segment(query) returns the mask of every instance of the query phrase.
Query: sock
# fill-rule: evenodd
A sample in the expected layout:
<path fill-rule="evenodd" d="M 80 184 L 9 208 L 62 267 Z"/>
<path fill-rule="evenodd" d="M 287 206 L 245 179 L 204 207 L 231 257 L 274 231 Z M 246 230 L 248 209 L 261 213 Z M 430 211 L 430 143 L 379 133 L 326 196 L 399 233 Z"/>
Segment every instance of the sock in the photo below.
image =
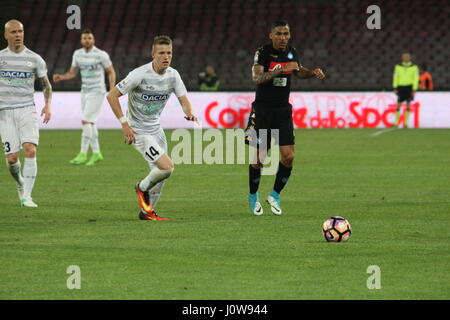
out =
<path fill-rule="evenodd" d="M 37 163 L 36 158 L 25 158 L 24 163 L 23 171 L 24 185 L 24 198 L 26 198 L 31 197 L 32 189 L 33 189 L 37 173 Z"/>
<path fill-rule="evenodd" d="M 149 197 L 149 202 L 154 209 L 161 195 L 161 191 L 164 185 L 164 182 L 166 181 L 160 181 L 148 191 Z"/>
<path fill-rule="evenodd" d="M 86 154 L 87 154 L 91 139 L 92 135 L 92 129 L 90 124 L 83 124 L 82 128 L 81 147 L 80 152 Z"/>
<path fill-rule="evenodd" d="M 394 120 L 394 125 L 398 126 L 399 122 L 400 114 L 400 110 L 402 110 L 398 107 L 396 110 L 395 121 Z"/>
<path fill-rule="evenodd" d="M 23 179 L 21 172 L 21 164 L 19 159 L 16 163 L 12 164 L 8 164 L 9 172 L 10 170 L 11 175 L 18 185 L 23 185 L 24 182 Z"/>
<path fill-rule="evenodd" d="M 408 124 L 408 121 L 410 113 L 410 110 L 409 105 L 406 110 L 405 117 L 405 126 L 409 125 Z"/>
<path fill-rule="evenodd" d="M 91 125 L 92 133 L 90 143 L 93 153 L 100 153 L 100 149 L 98 137 L 99 135 L 97 127 L 95 123 Z"/>
<path fill-rule="evenodd" d="M 291 174 L 292 168 L 293 167 L 290 168 L 286 167 L 280 162 L 274 185 L 274 188 L 273 188 L 275 192 L 280 193 L 286 184 Z"/>
<path fill-rule="evenodd" d="M 156 167 L 154 167 L 150 172 L 148 176 L 146 177 L 140 182 L 139 187 L 142 191 L 147 191 L 154 187 L 157 183 L 162 181 L 166 179 L 170 176 L 173 171 L 173 169 L 169 170 L 162 170 Z"/>
<path fill-rule="evenodd" d="M 259 187 L 261 174 L 261 168 L 256 169 L 252 166 L 250 164 L 249 169 L 249 182 L 250 194 L 253 194 L 257 192 Z"/>

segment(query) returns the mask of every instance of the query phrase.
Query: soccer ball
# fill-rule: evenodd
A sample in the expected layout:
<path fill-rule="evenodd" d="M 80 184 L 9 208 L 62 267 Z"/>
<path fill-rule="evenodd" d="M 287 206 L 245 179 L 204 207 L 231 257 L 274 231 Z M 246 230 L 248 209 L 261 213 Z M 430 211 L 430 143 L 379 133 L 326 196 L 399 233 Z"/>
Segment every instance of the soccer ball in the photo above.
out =
<path fill-rule="evenodd" d="M 322 228 L 322 232 L 327 242 L 346 242 L 350 238 L 351 232 L 351 227 L 348 221 L 344 218 L 340 216 L 334 216 L 329 218 L 323 223 Z"/>

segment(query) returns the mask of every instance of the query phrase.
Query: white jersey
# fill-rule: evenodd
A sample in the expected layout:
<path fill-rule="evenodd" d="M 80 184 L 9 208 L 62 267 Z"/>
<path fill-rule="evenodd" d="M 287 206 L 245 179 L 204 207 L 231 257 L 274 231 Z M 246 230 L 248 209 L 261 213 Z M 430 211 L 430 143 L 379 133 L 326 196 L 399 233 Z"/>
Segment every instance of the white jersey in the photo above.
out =
<path fill-rule="evenodd" d="M 101 50 L 94 46 L 90 51 L 87 51 L 83 48 L 76 50 L 73 55 L 72 62 L 72 67 L 78 67 L 80 70 L 82 85 L 81 91 L 84 93 L 105 93 L 106 91 L 104 69 L 110 67 L 112 63 L 109 56 L 105 51 Z"/>
<path fill-rule="evenodd" d="M 36 78 L 44 78 L 47 74 L 47 69 L 45 61 L 36 53 L 26 48 L 18 54 L 6 48 L 0 52 L 0 110 L 5 109 L 21 108 L 30 106 L 34 106 L 34 83 Z"/>
<path fill-rule="evenodd" d="M 183 82 L 179 74 L 175 69 L 168 67 L 163 75 L 158 74 L 153 70 L 152 62 L 135 69 L 128 74 L 126 78 L 117 84 L 116 87 L 122 94 L 128 94 L 128 108 L 127 117 L 131 127 L 141 134 L 156 133 L 160 128 L 160 115 L 164 108 L 172 92 L 178 97 L 186 95 L 187 91 Z"/>

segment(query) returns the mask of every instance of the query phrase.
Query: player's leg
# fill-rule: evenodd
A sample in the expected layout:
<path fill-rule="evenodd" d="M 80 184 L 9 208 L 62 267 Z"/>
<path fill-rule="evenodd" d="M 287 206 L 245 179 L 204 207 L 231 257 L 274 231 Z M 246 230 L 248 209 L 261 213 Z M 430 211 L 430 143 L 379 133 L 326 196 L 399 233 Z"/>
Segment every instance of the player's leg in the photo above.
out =
<path fill-rule="evenodd" d="M 23 175 L 24 181 L 24 188 L 22 204 L 27 207 L 37 207 L 37 205 L 33 202 L 31 194 L 34 187 L 35 182 L 37 174 L 36 145 L 32 143 L 23 143 L 23 149 L 25 158 L 24 159 Z"/>
<path fill-rule="evenodd" d="M 15 117 L 14 119 L 15 110 L 0 110 L 0 134 L 3 145 L 4 152 L 6 157 L 9 171 L 15 182 L 18 193 L 19 199 L 21 202 L 23 198 L 23 177 L 21 173 L 21 163 L 19 159 L 20 144 L 20 140 L 17 127 Z"/>
<path fill-rule="evenodd" d="M 148 195 L 149 202 L 154 210 L 161 196 L 163 186 L 165 181 L 164 180 L 159 182 L 147 191 Z M 158 134 L 154 135 L 154 137 L 158 143 L 167 154 L 168 151 L 167 142 L 165 134 L 163 130 L 161 129 Z M 149 164 L 150 166 L 150 170 L 152 170 L 154 165 L 153 164 Z"/>
<path fill-rule="evenodd" d="M 257 109 L 253 103 L 252 108 L 252 112 L 250 116 L 246 130 L 248 137 L 247 141 L 251 149 L 252 147 L 255 154 L 251 164 L 249 166 L 249 191 L 248 198 L 250 213 L 254 215 L 263 215 L 263 209 L 259 199 L 259 195 L 258 191 L 261 178 L 261 173 L 268 150 L 270 147 L 270 116 L 267 115 L 268 110 L 261 109 Z"/>
<path fill-rule="evenodd" d="M 405 99 L 404 94 L 405 96 L 404 88 L 402 87 L 398 87 L 397 90 L 397 94 L 398 96 L 396 109 L 395 118 L 394 122 L 393 127 L 398 127 L 401 114 L 401 105 L 404 100 L 405 102 Z"/>
<path fill-rule="evenodd" d="M 393 127 L 398 127 L 401 111 L 401 102 L 397 102 L 395 117 L 394 124 L 393 122 Z"/>
<path fill-rule="evenodd" d="M 37 174 L 37 158 L 36 160 L 37 147 L 39 140 L 38 115 L 34 107 L 19 109 L 21 117 L 19 122 L 20 124 L 19 128 L 20 140 L 24 154 L 24 162 L 23 171 L 24 187 L 22 204 L 26 207 L 38 207 L 32 200 L 32 194 Z"/>
<path fill-rule="evenodd" d="M 99 138 L 99 133 L 97 127 L 97 121 L 100 113 L 104 98 L 104 94 L 92 94 L 88 96 L 88 97 L 83 117 L 83 120 L 87 122 L 91 125 L 91 134 L 90 145 L 93 153 L 90 159 L 86 164 L 88 166 L 94 165 L 98 162 L 103 160 L 104 158 L 100 150 Z"/>
<path fill-rule="evenodd" d="M 290 108 L 283 109 L 279 110 L 277 119 L 279 128 L 278 133 L 278 140 L 280 155 L 280 160 L 272 192 L 267 196 L 267 201 L 271 207 L 272 214 L 281 215 L 282 212 L 280 200 L 280 194 L 287 183 L 291 174 L 295 153 L 295 138 L 293 132 L 292 109 Z M 272 135 L 276 138 L 277 137 L 274 132 Z"/>
<path fill-rule="evenodd" d="M 92 133 L 92 128 L 89 122 L 82 120 L 81 124 L 82 124 L 81 142 L 80 151 L 78 155 L 69 162 L 73 164 L 77 165 L 86 163 L 87 159 L 87 154 L 91 139 Z M 83 114 L 86 106 L 87 99 L 87 95 L 83 93 L 81 93 L 81 106 L 82 112 Z"/>
<path fill-rule="evenodd" d="M 141 208 L 140 219 L 145 220 L 168 220 L 157 215 L 152 206 L 149 193 L 152 189 L 157 192 L 159 191 L 153 189 L 159 184 L 162 186 L 162 182 L 168 178 L 169 178 L 174 168 L 173 163 L 166 151 L 164 145 L 161 145 L 158 135 L 141 135 L 137 134 L 134 146 L 143 156 L 146 161 L 148 162 L 151 169 L 148 175 L 137 184 L 135 188 L 138 196 L 138 202 Z"/>
<path fill-rule="evenodd" d="M 408 126 L 408 122 L 410 114 L 410 103 L 409 99 L 406 103 L 405 119 L 404 122 L 404 128 L 407 128 Z"/>

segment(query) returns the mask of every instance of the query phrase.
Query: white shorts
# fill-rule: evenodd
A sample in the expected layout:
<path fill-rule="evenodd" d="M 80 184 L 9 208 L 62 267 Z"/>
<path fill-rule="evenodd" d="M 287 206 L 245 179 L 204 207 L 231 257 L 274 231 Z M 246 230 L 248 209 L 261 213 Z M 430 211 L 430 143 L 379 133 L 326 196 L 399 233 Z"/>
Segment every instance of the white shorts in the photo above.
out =
<path fill-rule="evenodd" d="M 97 121 L 100 114 L 101 108 L 103 104 L 103 101 L 105 94 L 95 93 L 81 93 L 82 120 L 84 121 L 91 122 L 95 123 Z"/>
<path fill-rule="evenodd" d="M 39 140 L 39 134 L 38 115 L 35 106 L 29 106 L 31 107 L 17 108 L 4 110 L 0 110 L 0 132 L 1 138 L 3 145 L 5 155 L 16 153 L 20 151 L 24 143 L 32 143 L 38 146 Z"/>
<path fill-rule="evenodd" d="M 167 153 L 167 143 L 164 131 L 161 128 L 160 131 L 154 134 L 136 134 L 135 137 L 136 141 L 134 145 L 135 149 L 140 152 L 144 159 L 149 163 L 150 167 L 164 154 Z"/>

